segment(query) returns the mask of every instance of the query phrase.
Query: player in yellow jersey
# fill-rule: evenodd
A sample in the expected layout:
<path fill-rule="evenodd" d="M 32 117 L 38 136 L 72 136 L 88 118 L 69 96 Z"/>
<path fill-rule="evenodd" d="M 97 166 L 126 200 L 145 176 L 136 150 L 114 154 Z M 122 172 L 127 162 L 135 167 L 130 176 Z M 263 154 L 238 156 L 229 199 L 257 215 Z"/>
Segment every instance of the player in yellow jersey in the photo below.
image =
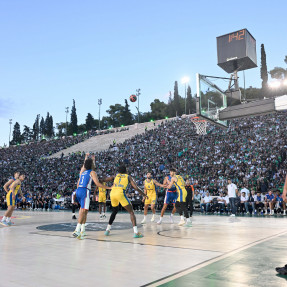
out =
<path fill-rule="evenodd" d="M 19 178 L 15 179 L 11 185 L 10 184 L 9 190 L 6 196 L 7 205 L 8 207 L 6 212 L 1 222 L 2 225 L 6 226 L 10 226 L 12 225 L 11 221 L 11 217 L 15 208 L 15 200 L 18 193 L 23 197 L 21 190 L 21 184 L 24 180 L 25 178 L 25 174 L 22 172 L 19 173 Z"/>
<path fill-rule="evenodd" d="M 186 203 L 187 192 L 185 188 L 185 184 L 184 180 L 181 176 L 176 174 L 176 169 L 172 168 L 170 170 L 171 179 L 169 184 L 167 188 L 171 188 L 173 184 L 174 184 L 177 189 L 178 195 L 176 205 L 176 209 L 179 213 L 181 217 L 181 219 L 178 225 L 182 226 L 183 225 L 185 224 L 186 228 L 187 227 L 191 226 L 191 221 L 188 212 L 187 208 Z M 185 215 L 187 223 L 186 221 L 185 223 L 184 217 Z M 184 212 L 184 216 L 183 215 Z"/>
<path fill-rule="evenodd" d="M 148 207 L 151 206 L 151 208 L 153 215 L 151 219 L 151 222 L 154 222 L 155 218 L 155 212 L 156 214 L 155 206 L 157 197 L 155 187 L 155 185 L 162 187 L 166 187 L 162 184 L 161 184 L 154 179 L 152 179 L 152 175 L 151 172 L 147 172 L 146 179 L 144 182 L 144 191 L 145 193 L 148 197 L 148 199 L 145 199 L 144 212 L 144 218 L 141 223 L 144 224 L 146 223 L 146 218 L 148 211 Z"/>
<path fill-rule="evenodd" d="M 111 202 L 112 208 L 112 213 L 109 220 L 109 223 L 105 232 L 106 236 L 110 235 L 111 226 L 114 221 L 119 209 L 119 203 L 127 210 L 130 215 L 130 218 L 133 226 L 134 234 L 133 238 L 140 238 L 144 236 L 140 233 L 139 233 L 137 228 L 136 219 L 133 209 L 132 205 L 126 194 L 126 190 L 129 184 L 143 196 L 149 198 L 136 184 L 131 176 L 127 174 L 126 166 L 123 165 L 119 167 L 118 172 L 119 172 L 116 176 L 105 179 L 104 181 L 115 180 L 111 190 L 110 195 Z"/>
<path fill-rule="evenodd" d="M 105 211 L 106 213 L 106 189 L 104 188 L 99 187 L 97 188 L 98 192 L 98 197 L 99 209 L 100 219 L 102 219 L 106 218 Z M 101 180 L 103 179 L 99 179 L 100 182 L 104 185 L 106 185 L 106 183 Z M 103 215 L 102 212 L 102 208 L 103 210 Z"/>

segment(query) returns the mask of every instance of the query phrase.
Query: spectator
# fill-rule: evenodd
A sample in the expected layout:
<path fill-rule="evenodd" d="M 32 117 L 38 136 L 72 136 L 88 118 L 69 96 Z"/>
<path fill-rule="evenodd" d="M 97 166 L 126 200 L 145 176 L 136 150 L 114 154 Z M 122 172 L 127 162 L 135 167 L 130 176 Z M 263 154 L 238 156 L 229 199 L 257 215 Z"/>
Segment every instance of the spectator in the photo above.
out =
<path fill-rule="evenodd" d="M 209 192 L 207 192 L 205 196 L 202 199 L 202 203 L 200 205 L 201 211 L 206 213 L 209 212 L 211 206 L 212 198 L 209 194 Z"/>
<path fill-rule="evenodd" d="M 273 194 L 272 190 L 268 190 L 270 191 L 266 194 L 265 199 L 265 204 L 264 202 L 265 210 L 265 215 L 269 214 L 268 213 L 268 207 L 269 209 L 270 215 L 274 215 L 274 208 L 275 202 L 275 198 Z"/>

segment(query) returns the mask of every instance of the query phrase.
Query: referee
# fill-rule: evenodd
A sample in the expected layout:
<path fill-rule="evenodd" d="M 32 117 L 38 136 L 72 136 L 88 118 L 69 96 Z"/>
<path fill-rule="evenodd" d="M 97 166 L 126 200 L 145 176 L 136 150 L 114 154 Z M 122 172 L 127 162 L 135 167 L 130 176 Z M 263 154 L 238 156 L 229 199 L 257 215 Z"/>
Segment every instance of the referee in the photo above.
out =
<path fill-rule="evenodd" d="M 191 185 L 189 180 L 187 179 L 185 183 L 185 187 L 187 192 L 186 203 L 188 212 L 189 210 L 190 216 L 191 217 L 192 217 L 193 211 L 193 205 L 194 193 L 194 189 L 193 185 Z"/>

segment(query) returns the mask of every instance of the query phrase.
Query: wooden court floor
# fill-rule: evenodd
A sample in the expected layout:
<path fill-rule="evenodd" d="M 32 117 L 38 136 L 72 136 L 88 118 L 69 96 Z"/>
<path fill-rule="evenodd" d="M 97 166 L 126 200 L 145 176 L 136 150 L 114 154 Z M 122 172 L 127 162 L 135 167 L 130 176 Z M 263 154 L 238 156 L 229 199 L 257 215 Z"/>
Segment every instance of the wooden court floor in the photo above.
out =
<path fill-rule="evenodd" d="M 179 217 L 175 216 L 175 224 L 171 224 L 167 214 L 162 225 L 149 222 L 138 229 L 144 234 L 144 238 L 134 240 L 129 217 L 126 213 L 118 214 L 110 236 L 105 238 L 104 232 L 108 219 L 100 220 L 98 213 L 89 213 L 86 229 L 88 236 L 83 240 L 77 240 L 71 235 L 76 223 L 71 217 L 71 212 L 28 212 L 15 211 L 13 221 L 16 225 L 9 227 L 0 226 L 0 286 L 30 286 L 140 286 L 221 286 L 225 287 L 266 286 L 287 286 L 286 278 L 277 276 L 274 267 L 287 264 L 287 217 L 237 217 L 233 219 L 226 216 L 212 215 L 194 215 L 192 228 L 177 227 Z M 143 219 L 143 214 L 136 214 L 138 223 Z M 0 216 L 4 215 L 2 210 Z"/>

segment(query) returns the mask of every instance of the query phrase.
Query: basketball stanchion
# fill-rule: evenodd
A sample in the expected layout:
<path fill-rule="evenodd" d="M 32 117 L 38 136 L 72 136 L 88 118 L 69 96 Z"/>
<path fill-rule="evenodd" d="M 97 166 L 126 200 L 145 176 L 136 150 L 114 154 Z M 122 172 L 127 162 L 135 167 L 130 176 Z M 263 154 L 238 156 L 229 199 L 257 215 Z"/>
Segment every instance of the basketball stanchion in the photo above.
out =
<path fill-rule="evenodd" d="M 196 126 L 196 130 L 197 134 L 202 135 L 206 135 L 207 131 L 206 133 L 207 121 L 199 117 L 192 117 L 191 119 L 192 123 Z"/>

